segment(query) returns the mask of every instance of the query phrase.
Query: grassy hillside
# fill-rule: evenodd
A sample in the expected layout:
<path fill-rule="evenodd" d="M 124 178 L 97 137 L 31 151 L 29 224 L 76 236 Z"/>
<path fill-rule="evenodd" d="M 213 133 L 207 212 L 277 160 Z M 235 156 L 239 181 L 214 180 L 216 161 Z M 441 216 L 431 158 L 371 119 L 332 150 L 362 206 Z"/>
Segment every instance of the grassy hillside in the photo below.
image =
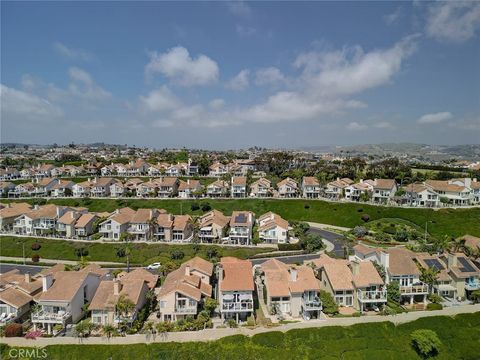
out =
<path fill-rule="evenodd" d="M 438 210 L 386 207 L 349 203 L 334 203 L 322 201 L 310 201 L 301 199 L 287 200 L 239 199 L 217 200 L 208 199 L 202 200 L 187 200 L 169 199 L 165 200 L 151 199 L 129 199 L 125 200 L 105 199 L 54 199 L 49 202 L 60 205 L 81 206 L 86 206 L 92 211 L 112 211 L 119 207 L 129 206 L 135 209 L 140 207 L 153 208 L 162 208 L 174 214 L 186 213 L 193 214 L 202 214 L 200 210 L 191 212 L 191 204 L 195 202 L 199 204 L 208 202 L 212 207 L 228 214 L 235 210 L 249 210 L 255 212 L 257 216 L 269 211 L 274 211 L 289 220 L 308 221 L 323 223 L 340 226 L 351 227 L 362 224 L 361 215 L 369 214 L 371 221 L 386 218 L 395 218 L 407 220 L 423 228 L 426 221 L 430 221 L 428 228 L 430 234 L 435 237 L 449 235 L 457 237 L 468 233 L 473 235 L 480 236 L 480 208 L 458 209 L 442 209 Z"/>
<path fill-rule="evenodd" d="M 391 322 L 360 324 L 348 327 L 328 327 L 293 330 L 286 332 L 270 332 L 248 337 L 238 335 L 211 342 L 165 343 L 126 345 L 55 345 L 46 347 L 49 359 L 75 360 L 80 359 L 146 359 L 193 359 L 263 360 L 328 359 L 377 360 L 383 359 L 416 360 L 420 358 L 410 345 L 410 333 L 417 329 L 431 329 L 435 331 L 442 343 L 435 360 L 457 359 L 470 360 L 479 360 L 480 336 L 480 313 L 460 315 L 454 318 L 446 317 L 433 317 L 421 319 L 395 327 Z M 3 347 L 3 359 L 8 359 L 8 347 Z"/>
<path fill-rule="evenodd" d="M 40 259 L 57 259 L 77 261 L 79 260 L 75 253 L 75 249 L 82 248 L 87 249 L 88 253 L 87 260 L 92 261 L 125 262 L 126 258 L 120 258 L 116 256 L 116 249 L 123 247 L 122 243 L 117 244 L 103 243 L 82 243 L 69 241 L 31 238 L 22 238 L 7 236 L 1 236 L 0 239 L 1 256 L 22 257 L 22 243 L 25 243 L 25 249 L 27 260 L 34 254 L 38 254 Z M 271 249 L 261 248 L 247 248 L 231 247 L 209 246 L 200 245 L 198 252 L 196 254 L 192 245 L 176 245 L 156 244 L 134 243 L 130 258 L 131 264 L 141 264 L 145 265 L 157 261 L 164 262 L 171 259 L 172 252 L 177 251 L 183 252 L 184 257 L 175 261 L 179 263 L 187 260 L 197 255 L 207 259 L 207 251 L 213 248 L 217 250 L 217 257 L 226 256 L 234 256 L 240 258 L 246 258 L 259 253 L 271 251 Z M 32 243 L 41 243 L 41 249 L 36 251 L 31 250 Z"/>

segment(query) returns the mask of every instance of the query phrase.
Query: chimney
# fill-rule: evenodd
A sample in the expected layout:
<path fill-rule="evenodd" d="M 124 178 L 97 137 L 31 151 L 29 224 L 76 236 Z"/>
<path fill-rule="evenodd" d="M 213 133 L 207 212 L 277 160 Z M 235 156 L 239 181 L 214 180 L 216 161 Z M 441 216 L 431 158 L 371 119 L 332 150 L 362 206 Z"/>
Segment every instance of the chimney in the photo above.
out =
<path fill-rule="evenodd" d="M 363 183 L 364 180 L 362 179 L 361 178 L 359 182 L 362 183 Z"/>
<path fill-rule="evenodd" d="M 53 276 L 52 274 L 48 274 L 44 276 L 43 275 L 42 282 L 42 291 L 45 292 L 50 288 L 53 282 Z"/>
<path fill-rule="evenodd" d="M 296 282 L 298 277 L 297 270 L 296 268 L 292 268 L 291 267 L 290 272 L 291 281 L 295 282 L 295 280 Z"/>
<path fill-rule="evenodd" d="M 380 264 L 386 268 L 384 269 L 388 269 L 389 267 L 389 254 L 385 252 L 382 251 L 380 254 Z"/>
<path fill-rule="evenodd" d="M 120 289 L 120 283 L 116 278 L 113 282 L 113 294 L 117 296 L 119 295 Z"/>
<path fill-rule="evenodd" d="M 337 181 L 340 181 L 340 179 L 341 178 L 337 177 Z"/>
<path fill-rule="evenodd" d="M 221 265 L 217 268 L 220 270 L 218 272 L 218 276 L 219 284 L 222 280 L 223 281 L 224 274 L 223 272 L 223 268 Z"/>
<path fill-rule="evenodd" d="M 185 275 L 188 276 L 190 275 L 190 267 L 191 266 L 187 265 L 185 267 Z"/>
<path fill-rule="evenodd" d="M 358 261 L 352 261 L 351 263 L 351 267 L 353 275 L 359 275 L 360 271 L 360 266 Z"/>
<path fill-rule="evenodd" d="M 90 184 L 91 181 L 91 178 L 89 177 L 88 176 L 87 180 Z"/>
<path fill-rule="evenodd" d="M 31 281 L 31 277 L 30 272 L 29 274 L 28 272 L 24 274 L 24 280 L 26 283 L 30 283 Z"/>
<path fill-rule="evenodd" d="M 448 256 L 448 268 L 455 267 L 457 266 L 457 256 L 455 254 L 449 253 Z"/>
<path fill-rule="evenodd" d="M 41 207 L 37 204 L 35 204 L 33 209 L 35 210 L 39 210 L 40 208 Z"/>

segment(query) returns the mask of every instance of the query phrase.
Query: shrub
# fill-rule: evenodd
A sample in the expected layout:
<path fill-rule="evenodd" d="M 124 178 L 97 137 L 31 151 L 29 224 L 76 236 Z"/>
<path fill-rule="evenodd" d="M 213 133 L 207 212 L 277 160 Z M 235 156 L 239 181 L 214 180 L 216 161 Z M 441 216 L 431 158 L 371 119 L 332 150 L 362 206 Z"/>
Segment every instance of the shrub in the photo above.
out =
<path fill-rule="evenodd" d="M 284 333 L 283 333 L 279 331 L 271 331 L 273 332 L 269 332 L 255 335 L 252 337 L 252 341 L 257 344 L 267 347 L 272 348 L 276 348 L 283 347 L 284 345 Z"/>
<path fill-rule="evenodd" d="M 279 251 L 289 251 L 302 250 L 302 247 L 299 241 L 298 243 L 290 244 L 278 244 L 278 247 Z"/>
<path fill-rule="evenodd" d="M 429 301 L 433 303 L 440 304 L 442 301 L 442 297 L 440 295 L 436 294 L 429 294 L 427 298 L 428 298 Z"/>
<path fill-rule="evenodd" d="M 365 236 L 366 235 L 368 231 L 367 230 L 364 226 L 357 226 L 353 229 L 353 233 L 354 233 L 356 237 L 360 238 Z"/>
<path fill-rule="evenodd" d="M 427 329 L 420 329 L 412 332 L 410 336 L 412 346 L 418 354 L 422 357 L 427 358 L 436 355 L 442 343 L 435 332 L 431 330 Z"/>
<path fill-rule="evenodd" d="M 234 319 L 229 319 L 227 322 L 228 327 L 233 328 L 237 328 L 238 326 L 238 325 Z"/>
<path fill-rule="evenodd" d="M 92 239 L 95 240 L 99 240 L 103 235 L 100 233 L 94 233 L 96 234 L 92 235 Z"/>
<path fill-rule="evenodd" d="M 180 250 L 173 250 L 171 254 L 171 259 L 174 260 L 179 260 L 183 259 L 184 255 L 184 252 Z"/>
<path fill-rule="evenodd" d="M 307 203 L 304 204 L 304 209 L 309 209 L 310 207 L 311 206 Z"/>
<path fill-rule="evenodd" d="M 191 206 L 191 211 L 195 211 L 200 209 L 200 206 L 196 203 L 192 203 Z"/>
<path fill-rule="evenodd" d="M 435 310 L 442 310 L 443 308 L 442 304 L 435 303 L 431 303 L 429 304 L 428 304 L 426 308 L 430 311 Z"/>
<path fill-rule="evenodd" d="M 331 315 L 339 313 L 338 312 L 338 305 L 331 294 L 323 290 L 320 290 L 320 298 L 322 302 L 323 309 L 323 313 Z"/>
<path fill-rule="evenodd" d="M 358 210 L 357 208 L 357 212 L 363 212 L 363 208 L 359 208 Z"/>
<path fill-rule="evenodd" d="M 37 243 L 33 243 L 31 246 L 31 249 L 35 251 L 39 250 L 41 248 L 41 244 Z"/>
<path fill-rule="evenodd" d="M 207 212 L 211 210 L 212 208 L 210 204 L 208 203 L 204 203 L 201 208 L 202 212 Z"/>
<path fill-rule="evenodd" d="M 21 324 L 15 323 L 10 323 L 5 326 L 5 337 L 21 337 L 23 334 L 23 328 Z"/>
<path fill-rule="evenodd" d="M 34 331 L 30 331 L 25 334 L 25 339 L 29 339 L 34 340 L 37 338 L 42 336 L 42 332 L 38 330 Z"/>
<path fill-rule="evenodd" d="M 32 259 L 31 257 L 32 262 L 39 262 L 40 258 L 41 257 L 37 254 L 32 255 Z"/>
<path fill-rule="evenodd" d="M 78 248 L 74 250 L 75 255 L 78 257 L 83 257 L 88 256 L 89 253 L 87 249 L 82 247 L 83 248 Z"/>
<path fill-rule="evenodd" d="M 361 220 L 365 221 L 363 222 L 368 222 L 370 220 L 370 216 L 368 214 L 364 214 L 361 216 Z"/>

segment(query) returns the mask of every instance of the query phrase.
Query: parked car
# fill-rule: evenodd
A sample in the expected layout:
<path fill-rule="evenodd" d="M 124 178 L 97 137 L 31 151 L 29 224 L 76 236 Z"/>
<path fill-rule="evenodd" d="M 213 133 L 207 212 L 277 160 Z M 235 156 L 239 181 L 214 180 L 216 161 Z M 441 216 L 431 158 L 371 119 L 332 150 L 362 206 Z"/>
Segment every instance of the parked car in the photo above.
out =
<path fill-rule="evenodd" d="M 161 263 L 160 262 L 157 262 L 153 263 L 147 266 L 146 269 L 151 270 L 155 270 L 160 268 L 161 267 Z"/>

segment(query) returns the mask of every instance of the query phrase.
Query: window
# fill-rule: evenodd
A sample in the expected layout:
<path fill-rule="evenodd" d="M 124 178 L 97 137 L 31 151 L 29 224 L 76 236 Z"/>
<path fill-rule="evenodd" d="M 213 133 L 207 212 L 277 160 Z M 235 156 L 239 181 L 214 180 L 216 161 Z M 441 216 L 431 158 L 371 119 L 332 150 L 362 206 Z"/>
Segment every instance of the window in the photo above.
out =
<path fill-rule="evenodd" d="M 280 301 L 281 298 L 279 297 L 272 297 L 271 300 L 272 302 L 276 302 Z"/>
<path fill-rule="evenodd" d="M 166 307 L 167 302 L 165 301 L 160 301 L 160 308 L 162 309 Z"/>

